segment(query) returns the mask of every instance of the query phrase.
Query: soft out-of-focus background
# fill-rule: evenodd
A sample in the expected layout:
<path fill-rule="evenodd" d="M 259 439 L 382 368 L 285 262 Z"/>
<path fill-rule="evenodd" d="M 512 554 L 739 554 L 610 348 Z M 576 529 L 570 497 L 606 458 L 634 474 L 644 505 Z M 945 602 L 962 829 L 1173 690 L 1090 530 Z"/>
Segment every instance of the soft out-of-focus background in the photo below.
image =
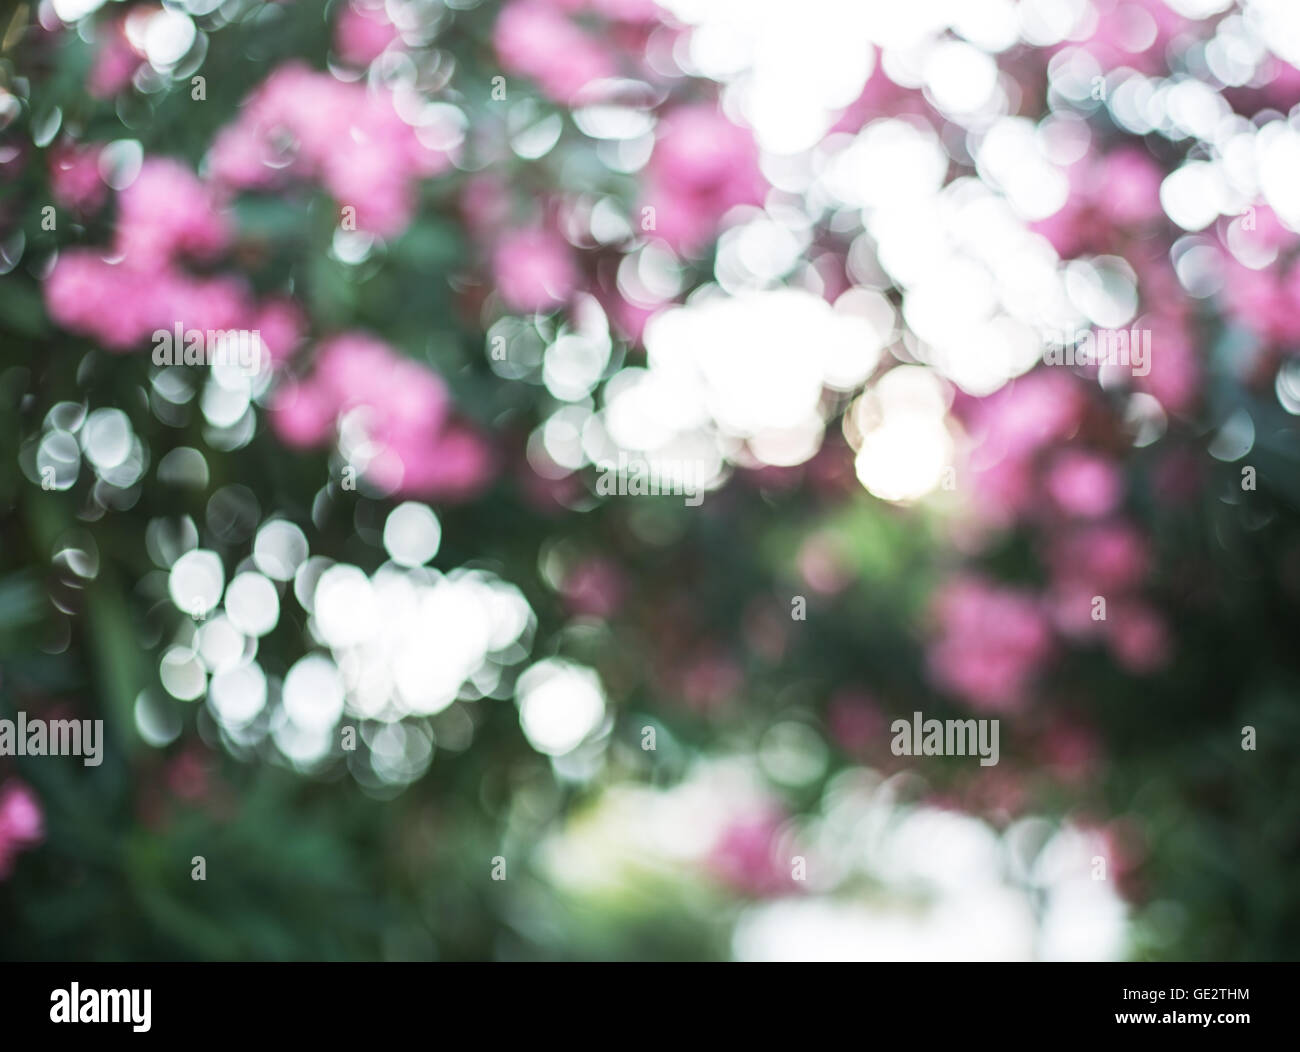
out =
<path fill-rule="evenodd" d="M 7 6 L 0 44 L 0 718 L 104 720 L 104 760 L 0 755 L 0 956 L 23 959 L 1278 959 L 1300 952 L 1300 671 L 1294 639 L 1300 580 L 1300 7 L 1291 0 L 407 0 L 45 1 Z M 892 722 L 923 718 L 999 721 L 998 757 L 896 754 Z M 255 363 L 186 354 L 217 332 L 257 333 Z"/>

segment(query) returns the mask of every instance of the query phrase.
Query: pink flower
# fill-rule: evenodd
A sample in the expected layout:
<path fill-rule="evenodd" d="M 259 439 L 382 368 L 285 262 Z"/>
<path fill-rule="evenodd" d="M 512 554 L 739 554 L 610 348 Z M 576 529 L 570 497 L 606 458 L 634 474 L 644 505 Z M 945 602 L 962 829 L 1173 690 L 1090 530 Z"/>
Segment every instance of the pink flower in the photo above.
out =
<path fill-rule="evenodd" d="M 170 328 L 179 323 L 186 329 L 213 330 L 253 328 L 253 310 L 247 286 L 242 278 L 227 276 L 199 278 L 175 271 L 165 273 L 154 288 L 150 331 L 157 328 Z"/>
<path fill-rule="evenodd" d="M 557 235 L 541 230 L 525 230 L 507 234 L 497 247 L 493 260 L 493 274 L 500 294 L 508 309 L 523 312 L 545 312 L 566 303 L 578 286 L 579 277 L 569 246 Z"/>
<path fill-rule="evenodd" d="M 653 22 L 662 19 L 664 12 L 655 0 L 589 0 L 591 8 L 610 20 L 630 22 Z"/>
<path fill-rule="evenodd" d="M 343 411 L 361 406 L 382 410 L 383 426 L 398 428 L 427 427 L 436 432 L 445 423 L 450 409 L 450 397 L 444 382 L 439 376 L 413 360 L 398 355 L 386 344 L 365 334 L 352 333 L 339 336 L 321 345 L 316 361 L 316 376 Z"/>
<path fill-rule="evenodd" d="M 1022 592 L 997 586 L 973 577 L 950 582 L 938 595 L 933 608 L 939 626 L 928 652 L 929 669 L 937 685 L 967 701 L 973 708 L 990 711 L 1018 711 L 1026 702 L 1028 685 L 1050 652 L 1051 640 L 1043 610 L 1036 600 Z"/>
<path fill-rule="evenodd" d="M 231 234 L 214 192 L 179 162 L 164 158 L 146 158 L 136 179 L 119 194 L 111 263 L 91 249 L 70 249 L 61 255 L 44 283 L 44 296 L 51 317 L 64 328 L 97 338 L 107 348 L 116 352 L 137 349 L 156 329 L 171 329 L 179 323 L 188 329 L 221 330 L 250 327 L 251 307 L 248 290 L 242 279 L 221 276 L 206 278 L 191 276 L 176 266 L 183 255 L 209 261 L 227 246 Z"/>
<path fill-rule="evenodd" d="M 1160 72 L 1166 67 L 1165 52 L 1172 39 L 1191 24 L 1187 19 L 1175 13 L 1161 0 L 1093 0 L 1096 16 L 1093 33 L 1083 45 L 1106 71 L 1124 65 L 1148 74 Z"/>
<path fill-rule="evenodd" d="M 72 143 L 66 143 L 52 149 L 49 163 L 51 191 L 56 202 L 66 208 L 85 214 L 95 212 L 104 202 L 108 189 L 99 174 L 98 167 L 100 149 L 97 144 L 83 146 Z"/>
<path fill-rule="evenodd" d="M 1131 672 L 1142 675 L 1152 673 L 1168 663 L 1171 646 L 1168 628 L 1163 618 L 1149 606 L 1139 603 L 1113 604 L 1108 613 L 1108 637 L 1111 649 L 1118 662 Z"/>
<path fill-rule="evenodd" d="M 1075 433 L 1083 417 L 1084 399 L 1077 378 L 1063 371 L 1039 370 L 1024 375 L 989 397 L 967 400 L 961 410 L 972 444 L 969 459 L 976 499 L 981 515 L 990 522 L 1005 524 L 1034 508 L 1037 497 L 1035 461 L 1041 448 L 1066 441 Z"/>
<path fill-rule="evenodd" d="M 307 319 L 301 307 L 287 296 L 267 300 L 257 312 L 254 327 L 259 333 L 264 348 L 273 364 L 280 364 L 288 359 L 303 339 L 307 326 Z"/>
<path fill-rule="evenodd" d="M 93 252 L 85 249 L 71 249 L 62 253 L 42 286 L 47 311 L 52 319 L 64 328 L 80 330 L 94 321 L 102 305 L 112 300 L 104 294 L 110 280 L 109 265 Z"/>
<path fill-rule="evenodd" d="M 400 233 L 409 223 L 415 209 L 415 186 L 408 172 L 393 163 L 393 153 L 377 148 L 368 152 L 344 151 L 339 157 L 327 159 L 323 167 L 323 180 L 332 197 L 342 206 L 354 208 L 356 228 L 382 236 L 393 236 Z"/>
<path fill-rule="evenodd" d="M 1048 217 L 1030 222 L 1029 229 L 1046 238 L 1061 259 L 1074 258 L 1086 248 L 1088 227 L 1085 205 L 1072 194 L 1060 209 Z"/>
<path fill-rule="evenodd" d="M 654 149 L 648 164 L 643 197 L 646 206 L 654 208 L 655 234 L 680 252 L 691 254 L 712 238 L 724 213 L 736 205 L 761 203 L 767 188 L 758 166 L 758 151 L 750 132 L 731 123 L 713 104 L 699 103 L 676 108 L 661 121 Z"/>
<path fill-rule="evenodd" d="M 738 160 L 753 158 L 754 148 L 749 133 L 733 124 L 711 103 L 698 103 L 676 109 L 666 117 L 659 133 L 653 155 L 653 167 L 658 175 L 696 190 L 713 190 L 730 183 Z"/>
<path fill-rule="evenodd" d="M 44 836 L 44 818 L 38 799 L 26 785 L 17 779 L 11 779 L 0 787 L 0 880 L 8 876 L 12 869 L 14 859 L 18 853 L 40 843 Z"/>
<path fill-rule="evenodd" d="M 318 385 L 287 381 L 277 388 L 270 406 L 270 419 L 274 430 L 281 440 L 291 447 L 308 448 L 320 445 L 330 437 L 336 419 L 337 409 L 334 399 Z"/>
<path fill-rule="evenodd" d="M 478 432 L 463 424 L 451 424 L 430 441 L 419 429 L 400 432 L 388 437 L 391 447 L 402 461 L 403 473 L 397 485 L 397 492 L 449 501 L 467 501 L 477 496 L 496 472 L 496 460 L 491 447 Z"/>
<path fill-rule="evenodd" d="M 641 344 L 646 326 L 651 318 L 665 308 L 665 303 L 646 305 L 634 302 L 617 292 L 600 297 L 612 324 L 618 333 L 632 344 Z"/>
<path fill-rule="evenodd" d="M 1111 521 L 1088 526 L 1068 536 L 1054 553 L 1053 564 L 1057 581 L 1084 583 L 1096 593 L 1132 590 L 1140 584 L 1145 573 L 1149 557 L 1147 544 L 1136 529 L 1127 523 Z"/>
<path fill-rule="evenodd" d="M 1053 626 L 1063 635 L 1074 641 L 1090 640 L 1104 635 L 1105 623 L 1094 619 L 1096 608 L 1094 604 L 1097 587 L 1078 577 L 1070 577 L 1054 585 L 1049 601 Z"/>
<path fill-rule="evenodd" d="M 791 872 L 777 856 L 780 834 L 786 817 L 778 810 L 765 808 L 733 820 L 724 827 L 708 855 L 707 866 L 714 876 L 735 889 L 752 896 L 770 896 L 790 891 L 795 887 Z"/>
<path fill-rule="evenodd" d="M 26 785 L 16 780 L 10 780 L 0 792 L 0 833 L 12 842 L 33 843 L 39 842 L 43 836 L 43 816 L 37 799 Z"/>
<path fill-rule="evenodd" d="M 270 416 L 273 429 L 289 446 L 308 447 L 321 444 L 332 436 L 336 420 L 349 413 L 373 448 L 367 449 L 361 469 L 365 477 L 389 493 L 460 501 L 475 495 L 490 479 L 496 468 L 490 447 L 475 431 L 451 419 L 451 397 L 442 378 L 419 363 L 402 357 L 381 341 L 361 333 L 346 333 L 325 342 L 319 348 L 313 373 L 307 379 L 286 381 L 274 395 Z"/>
<path fill-rule="evenodd" d="M 265 189 L 273 186 L 287 174 L 292 155 L 282 142 L 274 144 L 262 131 L 244 118 L 217 131 L 207 156 L 206 167 L 212 178 L 223 185 L 248 189 Z"/>
<path fill-rule="evenodd" d="M 1123 481 L 1120 473 L 1113 463 L 1099 456 L 1073 450 L 1060 453 L 1053 463 L 1047 475 L 1046 484 L 1047 491 L 1059 507 L 1067 514 L 1084 518 L 1100 518 L 1115 510 L 1123 496 Z"/>
<path fill-rule="evenodd" d="M 362 83 L 345 83 L 326 73 L 318 73 L 297 62 L 278 67 L 249 97 L 238 120 L 218 133 L 207 162 L 216 181 L 231 188 L 266 189 L 293 178 L 319 181 L 341 207 L 354 208 L 357 228 L 387 237 L 402 233 L 414 212 L 417 180 L 443 172 L 451 162 L 445 152 L 426 146 L 415 129 L 396 112 L 391 92 Z"/>
<path fill-rule="evenodd" d="M 562 104 L 571 104 L 589 83 L 614 76 L 617 70 L 613 62 L 593 39 L 566 18 L 564 14 L 541 0 L 514 0 L 501 13 L 494 28 L 493 41 L 498 58 L 505 72 L 533 79 L 549 98 Z"/>
<path fill-rule="evenodd" d="M 1266 204 L 1255 204 L 1242 216 L 1236 231 L 1242 241 L 1251 246 L 1272 252 L 1277 252 L 1293 248 L 1300 239 L 1300 235 L 1282 223 L 1274 210 Z"/>
<path fill-rule="evenodd" d="M 216 195 L 183 165 L 169 158 L 147 158 L 137 178 L 119 194 L 115 247 L 133 267 L 157 270 L 182 253 L 198 259 L 210 259 L 227 246 L 230 234 L 227 222 L 219 210 Z"/>
<path fill-rule="evenodd" d="M 1271 105 L 1288 112 L 1300 99 L 1300 69 L 1281 59 L 1270 56 L 1270 60 L 1265 68 L 1272 72 L 1273 76 L 1264 90 L 1265 97 Z"/>
<path fill-rule="evenodd" d="M 1165 173 L 1145 151 L 1135 147 L 1124 147 L 1102 157 L 1081 159 L 1066 169 L 1070 190 L 1065 204 L 1053 215 L 1030 224 L 1031 228 L 1048 239 L 1061 258 L 1073 258 L 1089 250 L 1103 251 L 1111 247 L 1123 231 L 1145 227 L 1163 220 L 1164 214 L 1158 193 Z"/>
<path fill-rule="evenodd" d="M 356 109 L 367 91 L 363 85 L 343 83 L 329 74 L 315 72 L 303 63 L 291 62 L 277 68 L 245 101 L 243 111 L 233 127 L 250 133 L 262 142 L 267 161 L 277 166 L 292 162 L 300 175 L 311 175 L 329 154 L 333 146 L 346 148 L 346 134 L 350 132 Z"/>
<path fill-rule="evenodd" d="M 1201 384 L 1201 372 L 1197 353 L 1189 326 L 1181 319 L 1165 315 L 1142 318 L 1138 324 L 1152 329 L 1152 348 L 1149 374 L 1135 378 L 1135 385 L 1151 395 L 1170 413 L 1186 413 L 1194 407 Z"/>
<path fill-rule="evenodd" d="M 389 20 L 382 5 L 365 5 L 354 1 L 344 6 L 335 27 L 335 47 L 344 61 L 357 66 L 367 66 L 398 38 L 397 29 Z"/>
<path fill-rule="evenodd" d="M 92 337 L 111 352 L 124 352 L 143 349 L 157 330 L 173 331 L 178 324 L 185 330 L 220 331 L 254 329 L 261 332 L 272 361 L 291 353 L 305 324 L 299 309 L 287 300 L 273 300 L 257 308 L 243 278 L 227 275 L 200 277 L 177 268 L 167 254 L 187 248 L 203 253 L 220 243 L 226 232 L 210 217 L 193 222 L 168 212 L 166 204 L 152 217 L 139 199 L 123 204 L 119 239 L 131 247 L 117 246 L 120 261 L 110 263 L 92 249 L 71 249 L 62 253 L 43 284 L 44 297 L 49 316 L 63 328 Z M 192 189 L 182 177 L 182 197 Z M 169 173 L 160 181 L 173 186 Z M 159 170 L 146 165 L 156 176 Z"/>
<path fill-rule="evenodd" d="M 124 20 L 118 19 L 102 27 L 97 34 L 95 57 L 87 80 L 87 93 L 96 98 L 108 98 L 115 95 L 128 85 L 144 58 L 128 40 L 125 33 Z"/>
<path fill-rule="evenodd" d="M 981 452 L 993 459 L 1009 456 L 1016 458 L 1028 457 L 1044 445 L 1071 437 L 1082 419 L 1084 400 L 1078 384 L 1074 377 L 1061 372 L 1038 370 L 1022 376 L 990 396 L 974 402 L 970 414 L 969 430 L 980 439 Z"/>
<path fill-rule="evenodd" d="M 493 236 L 504 226 L 510 215 L 510 200 L 508 187 L 504 179 L 491 171 L 473 176 L 466 180 L 460 199 L 461 209 L 467 226 L 474 237 L 485 240 Z"/>
<path fill-rule="evenodd" d="M 1145 541 L 1135 528 L 1123 522 L 1111 521 L 1088 526 L 1070 534 L 1052 550 L 1050 562 L 1053 578 L 1051 598 L 1054 622 L 1062 633 L 1077 639 L 1098 637 L 1106 632 L 1106 621 L 1095 620 L 1095 597 L 1102 597 L 1113 603 L 1134 593 L 1142 584 L 1149 558 Z"/>
<path fill-rule="evenodd" d="M 901 86 L 890 79 L 878 61 L 857 99 L 849 105 L 829 130 L 829 134 L 841 132 L 855 134 L 867 124 L 884 113 L 899 115 L 909 113 L 916 113 L 927 116 L 934 115 L 923 95 Z"/>
<path fill-rule="evenodd" d="M 557 9 L 572 13 L 593 12 L 613 21 L 641 23 L 658 21 L 662 19 L 664 12 L 654 0 L 542 0 L 542 2 Z"/>
<path fill-rule="evenodd" d="M 1154 160 L 1145 152 L 1136 148 L 1123 148 L 1106 155 L 1097 167 L 1097 173 L 1094 179 L 1094 199 L 1100 212 L 1117 225 L 1136 226 L 1162 219 L 1164 214 L 1159 195 L 1164 173 Z"/>
<path fill-rule="evenodd" d="M 138 349 L 154 329 L 174 324 L 157 307 L 157 297 L 167 291 L 154 275 L 144 275 L 122 264 L 109 264 L 91 249 L 73 249 L 62 253 L 44 284 L 44 297 L 51 319 L 64 328 L 96 337 L 108 350 L 117 352 Z"/>
<path fill-rule="evenodd" d="M 1222 293 L 1228 315 L 1269 343 L 1290 343 L 1300 339 L 1300 262 L 1294 263 L 1285 272 L 1279 264 L 1263 269 L 1252 269 L 1232 258 L 1225 260 L 1225 282 Z"/>

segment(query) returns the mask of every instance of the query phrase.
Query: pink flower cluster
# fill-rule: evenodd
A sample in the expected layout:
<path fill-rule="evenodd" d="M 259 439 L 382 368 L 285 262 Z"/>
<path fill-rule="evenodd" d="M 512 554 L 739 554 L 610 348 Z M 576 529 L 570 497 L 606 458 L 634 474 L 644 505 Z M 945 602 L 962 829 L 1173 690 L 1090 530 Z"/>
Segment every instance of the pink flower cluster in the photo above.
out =
<path fill-rule="evenodd" d="M 730 122 L 713 103 L 694 103 L 671 110 L 660 122 L 652 155 L 648 163 L 642 193 L 644 207 L 654 208 L 655 234 L 681 253 L 694 254 L 715 235 L 724 212 L 735 206 L 762 203 L 767 187 L 759 168 L 757 147 L 750 132 Z"/>
<path fill-rule="evenodd" d="M 236 279 L 197 279 L 171 269 L 155 270 L 106 261 L 94 250 L 70 250 L 62 254 L 44 285 L 45 303 L 52 319 L 64 328 L 93 337 L 108 350 L 123 352 L 141 349 L 155 330 L 172 328 L 179 320 L 188 328 L 225 329 L 240 327 L 245 299 L 243 287 Z"/>
<path fill-rule="evenodd" d="M 972 707 L 982 711 L 1011 712 L 1025 707 L 1033 678 L 1049 656 L 1053 643 L 1043 607 L 1034 597 L 1015 589 L 1001 587 L 976 577 L 962 577 L 947 583 L 936 596 L 934 608 L 938 629 L 928 653 L 929 668 L 936 685 L 966 700 Z"/>
<path fill-rule="evenodd" d="M 737 816 L 722 829 L 706 859 L 707 867 L 713 876 L 733 889 L 754 897 L 767 897 L 790 893 L 798 888 L 789 869 L 777 856 L 781 833 L 787 816 L 774 807 L 759 807 L 750 813 Z"/>
<path fill-rule="evenodd" d="M 969 460 L 977 509 L 985 522 L 1006 527 L 1015 521 L 1045 537 L 1053 580 L 1042 599 L 1022 593 L 999 592 L 979 581 L 963 580 L 942 593 L 937 603 L 938 638 L 930 652 L 931 669 L 937 683 L 980 708 L 1015 708 L 1022 704 L 1024 686 L 1047 653 L 1054 631 L 1077 642 L 1098 639 L 1106 643 L 1118 663 L 1139 675 L 1160 667 L 1169 657 L 1168 631 L 1162 617 L 1142 596 L 1150 561 L 1146 542 L 1121 516 L 1124 495 L 1123 474 L 1111 456 L 1090 448 L 1084 437 L 1096 426 L 1083 385 L 1070 373 L 1039 370 L 964 408 L 963 414 L 974 445 Z M 987 604 L 989 628 L 981 627 L 980 604 Z"/>
<path fill-rule="evenodd" d="M 87 91 L 94 98 L 111 98 L 130 84 L 136 71 L 144 61 L 144 56 L 126 37 L 126 18 L 120 18 L 101 25 L 96 32 L 96 50 L 87 81 Z"/>
<path fill-rule="evenodd" d="M 118 194 L 118 212 L 113 241 L 107 251 L 76 248 L 62 252 L 44 285 L 44 296 L 51 318 L 62 327 L 94 337 L 111 351 L 137 350 L 155 329 L 171 329 L 178 322 L 190 328 L 234 328 L 243 326 L 253 314 L 243 281 L 228 277 L 199 278 L 181 268 L 184 258 L 210 261 L 228 245 L 230 233 L 215 195 L 184 166 L 165 157 L 146 159 L 136 179 Z"/>
<path fill-rule="evenodd" d="M 538 0 L 518 0 L 506 6 L 494 28 L 494 44 L 498 58 L 505 73 L 526 77 L 534 81 L 548 97 L 562 104 L 572 103 L 589 83 L 615 75 L 616 65 L 595 39 L 570 21 L 563 12 L 552 5 Z"/>
<path fill-rule="evenodd" d="M 429 499 L 463 500 L 472 497 L 490 480 L 494 469 L 492 453 L 486 441 L 467 425 L 454 420 L 450 395 L 443 379 L 422 365 L 399 355 L 388 345 L 363 333 L 344 333 L 320 344 L 311 373 L 304 379 L 286 381 L 277 390 L 271 412 L 272 428 L 286 444 L 301 448 L 317 446 L 333 439 L 338 422 L 347 415 L 359 425 L 367 440 L 362 474 L 386 492 Z"/>
<path fill-rule="evenodd" d="M 894 115 L 913 114 L 924 117 L 928 120 L 940 119 L 924 94 L 899 85 L 887 76 L 881 64 L 877 63 L 858 98 L 845 109 L 829 130 L 828 134 L 844 133 L 857 134 L 871 121 L 885 113 Z"/>
<path fill-rule="evenodd" d="M 100 148 L 96 145 L 80 145 L 73 142 L 64 142 L 50 150 L 49 173 L 51 191 L 57 205 L 85 215 L 97 211 L 105 201 L 108 189 L 99 172 Z"/>
<path fill-rule="evenodd" d="M 1115 511 L 1123 497 L 1123 477 L 1117 465 L 1107 458 L 1092 452 L 1076 449 L 1064 449 L 1053 456 L 1045 472 L 1044 488 L 1055 507 L 1068 516 L 1080 519 L 1098 519 Z"/>
<path fill-rule="evenodd" d="M 242 278 L 227 275 L 197 276 L 184 268 L 185 261 L 211 262 L 228 248 L 232 234 L 221 208 L 221 196 L 175 160 L 153 157 L 145 160 L 136 179 L 118 194 L 114 238 L 107 250 L 73 248 L 62 253 L 44 283 L 44 297 L 50 317 L 65 329 L 91 336 L 112 352 L 140 350 L 156 329 L 172 330 L 176 324 L 195 330 L 257 329 L 273 361 L 282 360 L 300 342 L 307 320 L 294 302 L 279 297 L 256 303 Z M 86 163 L 83 154 L 75 163 Z"/>
<path fill-rule="evenodd" d="M 1076 378 L 1066 372 L 1040 369 L 1021 377 L 989 397 L 971 402 L 966 417 L 966 427 L 973 444 L 970 460 L 976 502 L 984 519 L 1004 525 L 1039 508 L 1037 464 L 1073 437 L 1082 421 L 1085 404 L 1082 390 Z M 1056 484 L 1058 493 L 1076 502 L 1087 498 L 1077 488 L 1090 480 L 1076 472 L 1072 476 L 1068 465 Z"/>
<path fill-rule="evenodd" d="M 1147 152 L 1135 147 L 1125 147 L 1100 157 L 1089 155 L 1072 165 L 1067 171 L 1070 193 L 1066 203 L 1053 215 L 1032 225 L 1033 229 L 1047 237 L 1062 258 L 1072 258 L 1087 252 L 1116 251 L 1126 237 L 1145 231 L 1165 220 L 1159 194 L 1164 172 Z"/>
<path fill-rule="evenodd" d="M 758 167 L 759 152 L 751 133 L 728 120 L 714 101 L 678 104 L 660 119 L 655 144 L 645 170 L 637 221 L 646 238 L 661 239 L 681 254 L 697 254 L 716 234 L 723 215 L 734 206 L 761 203 L 768 187 Z M 571 107 L 596 99 L 595 82 L 618 76 L 633 58 L 644 62 L 644 37 L 649 28 L 662 24 L 663 12 L 651 0 L 515 0 L 504 8 L 495 25 L 494 43 L 504 71 L 533 79 L 550 98 Z M 567 202 L 554 200 L 546 205 L 552 220 L 511 228 L 509 193 L 497 178 L 488 174 L 469 181 L 461 199 L 466 221 L 477 239 L 493 245 L 490 255 L 495 287 L 507 309 L 519 313 L 547 312 L 565 306 L 583 282 L 571 243 L 582 244 L 580 233 L 564 237 Z M 605 281 L 594 291 L 620 332 L 635 341 L 649 316 L 663 306 L 658 302 L 641 302 L 634 293 Z M 600 44 L 573 20 L 575 15 L 609 21 Z"/>
<path fill-rule="evenodd" d="M 1068 168 L 1070 195 L 1063 207 L 1050 217 L 1030 225 L 1050 241 L 1063 260 L 1089 254 L 1125 256 L 1137 270 L 1144 303 L 1151 305 L 1149 312 L 1131 323 L 1134 328 L 1151 330 L 1152 350 L 1148 375 L 1133 378 L 1135 386 L 1154 396 L 1170 412 L 1186 412 L 1193 406 L 1200 384 L 1185 292 L 1166 262 L 1152 258 L 1147 252 L 1134 252 L 1134 245 L 1157 235 L 1167 224 L 1159 195 L 1164 172 L 1152 157 L 1139 147 L 1123 147 L 1100 157 L 1086 157 Z"/>
<path fill-rule="evenodd" d="M 1150 75 L 1159 73 L 1166 69 L 1166 50 L 1173 39 L 1194 24 L 1178 14 L 1163 0 L 1092 0 L 1093 18 L 1093 31 L 1081 46 L 1092 55 L 1103 69 L 1108 71 L 1121 66 L 1133 68 Z"/>
<path fill-rule="evenodd" d="M 1053 579 L 1050 600 L 1055 626 L 1065 635 L 1079 641 L 1097 637 L 1106 643 L 1117 663 L 1131 672 L 1144 675 L 1161 667 L 1170 657 L 1169 633 L 1163 617 L 1139 594 L 1146 578 L 1150 559 L 1146 542 L 1131 524 L 1115 519 L 1070 530 L 1052 541 L 1049 559 Z"/>
<path fill-rule="evenodd" d="M 598 15 L 612 22 L 631 23 L 649 23 L 657 21 L 664 17 L 664 11 L 655 0 L 545 0 L 551 7 L 576 14 L 587 13 Z"/>
<path fill-rule="evenodd" d="M 1227 314 L 1269 344 L 1295 344 L 1300 342 L 1300 258 L 1295 254 L 1300 237 L 1281 223 L 1270 207 L 1258 205 L 1227 227 L 1224 239 L 1227 244 L 1222 254 L 1225 278 L 1221 296 Z"/>
<path fill-rule="evenodd" d="M 399 38 L 397 29 L 390 20 L 382 3 L 366 3 L 352 0 L 343 6 L 335 26 L 335 49 L 344 61 L 355 66 L 367 66 Z"/>
<path fill-rule="evenodd" d="M 620 66 L 633 59 L 641 40 L 635 31 L 628 35 L 627 29 L 656 22 L 663 13 L 652 0 L 513 0 L 503 11 L 495 24 L 493 42 L 503 71 L 533 80 L 547 97 L 565 106 L 579 102 L 585 89 L 598 81 L 618 75 Z M 599 39 L 578 26 L 571 18 L 577 14 L 598 15 L 607 22 Z M 611 40 L 623 45 L 610 47 Z"/>
<path fill-rule="evenodd" d="M 409 223 L 415 209 L 418 180 L 446 171 L 450 163 L 447 153 L 424 144 L 418 131 L 397 114 L 391 93 L 359 83 L 347 83 L 294 62 L 276 69 L 246 101 L 240 117 L 218 134 L 207 160 L 217 183 L 235 189 L 274 189 L 293 179 L 318 181 L 342 208 L 354 208 L 357 228 L 382 236 L 397 236 Z"/>
<path fill-rule="evenodd" d="M 42 810 L 34 793 L 24 783 L 12 778 L 0 787 L 0 879 L 7 877 L 12 870 L 14 860 L 18 853 L 40 843 L 44 836 L 44 822 Z"/>
<path fill-rule="evenodd" d="M 1131 328 L 1151 331 L 1152 350 L 1147 375 L 1133 377 L 1133 385 L 1155 397 L 1169 413 L 1186 413 L 1193 407 L 1199 391 L 1200 375 L 1192 339 L 1192 319 L 1185 292 L 1166 260 L 1139 247 L 1168 229 L 1159 193 L 1165 172 L 1141 147 L 1126 146 L 1099 157 L 1088 155 L 1067 169 L 1070 191 L 1067 201 L 1056 213 L 1030 226 L 1049 240 L 1063 260 L 1088 254 L 1124 256 L 1137 270 L 1142 298 L 1149 311 L 1129 324 Z"/>
<path fill-rule="evenodd" d="M 570 248 L 564 240 L 551 231 L 535 228 L 506 233 L 499 242 L 493 256 L 492 265 L 496 287 L 509 310 L 521 312 L 546 312 L 567 303 L 578 287 L 580 276 Z"/>
<path fill-rule="evenodd" d="M 221 198 L 177 161 L 161 158 L 149 158 L 143 165 L 136 179 L 119 193 L 114 254 L 124 257 L 135 267 L 160 268 L 182 257 L 211 262 L 229 244 L 231 229 L 220 209 Z"/>
<path fill-rule="evenodd" d="M 1201 388 L 1201 372 L 1195 339 L 1196 321 L 1192 307 L 1167 259 L 1146 260 L 1138 259 L 1136 267 L 1144 303 L 1150 309 L 1132 324 L 1137 328 L 1150 330 L 1152 341 L 1150 371 L 1147 376 L 1135 378 L 1135 385 L 1158 400 L 1167 412 L 1185 414 L 1195 408 Z"/>
<path fill-rule="evenodd" d="M 574 248 L 556 231 L 554 202 L 547 202 L 540 210 L 548 213 L 549 221 L 536 221 L 520 226 L 513 223 L 512 204 L 509 188 L 498 176 L 488 173 L 469 179 L 460 196 L 461 211 L 470 234 L 475 241 L 489 246 L 489 263 L 495 288 L 507 310 L 519 313 L 546 313 L 566 305 L 583 282 Z M 530 209 L 539 210 L 535 203 L 530 203 Z"/>

